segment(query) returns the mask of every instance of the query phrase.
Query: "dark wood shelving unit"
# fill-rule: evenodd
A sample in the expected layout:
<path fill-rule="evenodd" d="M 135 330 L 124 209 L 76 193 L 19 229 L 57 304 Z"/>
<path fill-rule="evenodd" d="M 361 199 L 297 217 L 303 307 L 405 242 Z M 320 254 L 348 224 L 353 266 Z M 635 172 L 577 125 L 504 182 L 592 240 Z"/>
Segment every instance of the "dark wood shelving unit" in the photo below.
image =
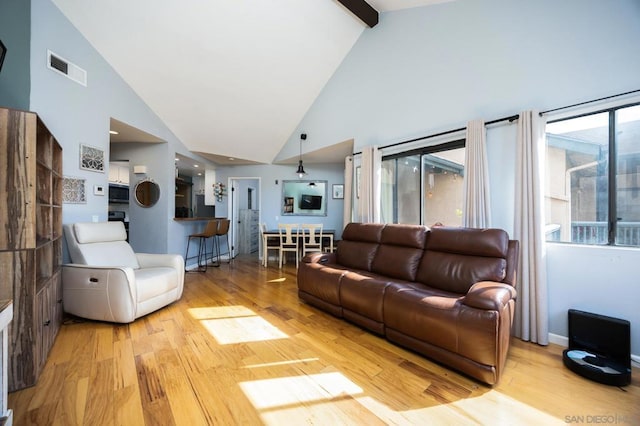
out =
<path fill-rule="evenodd" d="M 62 289 L 61 274 L 62 252 L 62 148 L 35 113 L 0 108 L 0 166 L 7 172 L 0 175 L 0 248 L 0 299 L 13 300 L 13 319 L 9 326 L 8 389 L 12 391 L 35 385 L 62 323 Z"/>

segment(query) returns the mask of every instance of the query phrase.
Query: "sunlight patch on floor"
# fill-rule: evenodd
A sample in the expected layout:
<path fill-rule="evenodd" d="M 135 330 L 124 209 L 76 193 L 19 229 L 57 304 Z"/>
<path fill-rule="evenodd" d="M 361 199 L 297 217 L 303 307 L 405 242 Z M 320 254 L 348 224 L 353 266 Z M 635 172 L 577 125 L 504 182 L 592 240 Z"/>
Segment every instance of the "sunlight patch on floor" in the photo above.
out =
<path fill-rule="evenodd" d="M 300 404 L 327 400 L 341 396 L 351 396 L 361 394 L 363 390 L 339 372 L 333 372 L 291 377 L 287 377 L 241 382 L 240 387 L 257 410 L 270 410 L 290 408 Z"/>
<path fill-rule="evenodd" d="M 446 404 L 440 404 L 434 401 L 434 406 L 401 411 L 396 411 L 376 399 L 369 397 L 363 397 L 357 398 L 358 402 L 385 422 L 391 424 L 418 424 L 425 423 L 437 425 L 476 425 L 480 424 L 503 425 L 523 425 L 542 424 L 546 425 L 563 424 L 563 421 L 548 414 L 494 390 L 491 390 L 477 397 L 465 398 Z"/>
<path fill-rule="evenodd" d="M 302 363 L 309 363 L 319 361 L 319 358 L 308 358 L 302 359 L 291 360 L 276 362 L 256 364 L 252 364 L 244 366 L 243 368 L 251 369 L 256 368 L 266 368 L 287 365 Z"/>
<path fill-rule="evenodd" d="M 478 397 L 462 399 L 447 405 L 468 413 L 474 413 L 475 420 L 485 421 L 491 418 L 492 424 L 501 425 L 521 425 L 542 424 L 546 425 L 561 424 L 565 424 L 562 420 L 506 395 L 495 390 L 491 390 Z"/>
<path fill-rule="evenodd" d="M 253 310 L 241 305 L 236 305 L 232 306 L 221 306 L 211 307 L 191 308 L 187 310 L 193 318 L 199 320 L 207 319 L 226 318 L 238 317 L 255 316 L 256 314 Z"/>
<path fill-rule="evenodd" d="M 189 313 L 196 319 L 198 319 L 205 329 L 215 338 L 218 343 L 223 345 L 230 344 L 271 340 L 288 338 L 289 336 L 284 333 L 250 309 L 240 305 L 228 306 L 195 308 L 189 309 Z"/>
<path fill-rule="evenodd" d="M 379 418 L 386 424 L 390 424 L 407 425 L 411 424 L 448 425 L 482 424 L 482 422 L 473 422 L 467 417 L 449 408 L 445 405 L 434 403 L 438 405 L 413 410 L 399 411 L 393 409 L 376 399 L 368 396 L 357 398 L 358 403 Z"/>
<path fill-rule="evenodd" d="M 288 336 L 284 333 L 259 316 L 252 317 L 232 318 L 225 319 L 201 320 L 202 324 L 218 343 L 223 345 L 247 342 L 253 342 L 288 338 Z"/>

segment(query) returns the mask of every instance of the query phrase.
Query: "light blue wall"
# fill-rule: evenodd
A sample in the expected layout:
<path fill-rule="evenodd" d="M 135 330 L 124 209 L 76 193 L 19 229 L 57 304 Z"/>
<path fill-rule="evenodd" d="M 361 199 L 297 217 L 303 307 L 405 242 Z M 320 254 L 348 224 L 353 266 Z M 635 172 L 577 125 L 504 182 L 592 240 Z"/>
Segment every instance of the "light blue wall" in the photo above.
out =
<path fill-rule="evenodd" d="M 198 226 L 194 224 L 184 225 L 173 221 L 175 184 L 174 164 L 175 152 L 190 155 L 186 148 L 153 112 L 121 78 L 61 13 L 50 0 L 31 0 L 31 93 L 29 109 L 38 113 L 44 122 L 63 146 L 63 175 L 86 179 L 87 204 L 65 204 L 63 210 L 63 223 L 91 221 L 94 215 L 101 221 L 107 220 L 108 197 L 92 195 L 94 185 L 108 186 L 108 174 L 87 171 L 79 169 L 79 148 L 82 143 L 104 150 L 106 164 L 109 160 L 109 133 L 110 119 L 114 118 L 163 139 L 166 143 L 157 145 L 153 148 L 130 146 L 130 165 L 143 164 L 149 168 L 147 175 L 161 185 L 161 198 L 158 206 L 151 209 L 137 209 L 132 215 L 132 244 L 138 251 L 183 253 L 186 236 Z M 87 87 L 78 84 L 46 68 L 47 48 L 87 71 Z M 130 174 L 134 183 L 137 176 Z"/>
<path fill-rule="evenodd" d="M 128 159 L 130 170 L 136 165 L 143 165 L 147 167 L 147 173 L 137 175 L 130 172 L 130 197 L 131 201 L 129 205 L 129 235 L 130 243 L 135 252 L 148 253 L 168 253 L 168 240 L 166 232 L 162 232 L 162 224 L 166 217 L 171 205 L 175 206 L 175 177 L 175 173 L 171 170 L 170 183 L 173 187 L 158 180 L 157 176 L 166 176 L 166 159 L 168 155 L 175 159 L 175 153 L 168 153 L 168 144 L 129 143 L 125 144 L 111 144 L 111 155 L 119 159 Z M 134 193 L 136 184 L 149 177 L 160 184 L 160 197 L 157 204 L 151 207 L 142 207 L 135 202 Z"/>
<path fill-rule="evenodd" d="M 30 83 L 29 79 L 30 25 L 30 2 L 22 0 L 1 0 L 0 5 L 0 39 L 7 48 L 7 52 L 0 75 L 0 107 L 6 107 L 14 109 L 29 110 L 29 97 Z"/>
<path fill-rule="evenodd" d="M 563 1 L 459 0 L 428 7 L 381 14 L 380 24 L 363 34 L 294 132 L 278 158 L 290 158 L 298 153 L 298 135 L 303 131 L 313 136 L 315 149 L 353 138 L 356 151 L 369 144 L 385 145 L 406 139 L 463 126 L 469 120 L 477 118 L 492 119 L 534 108 L 542 110 L 640 88 L 640 51 L 636 48 L 640 35 L 640 1 L 567 0 Z M 30 109 L 38 112 L 64 147 L 64 175 L 87 178 L 87 205 L 64 205 L 64 223 L 90 219 L 95 214 L 105 221 L 108 199 L 91 195 L 93 185 L 107 185 L 107 175 L 78 169 L 79 144 L 85 143 L 108 151 L 109 117 L 116 118 L 168 141 L 167 148 L 159 156 L 155 177 L 167 195 L 167 209 L 149 224 L 149 234 L 166 235 L 166 250 L 182 254 L 187 235 L 199 226 L 173 222 L 173 156 L 175 151 L 188 154 L 184 146 L 104 61 L 49 0 L 32 0 Z M 631 319 L 634 331 L 640 328 L 639 312 L 619 299 L 640 300 L 640 288 L 630 283 L 631 269 L 640 259 L 640 251 L 631 249 L 619 254 L 615 249 L 551 246 L 549 250 L 550 332 L 566 336 L 566 309 L 573 307 Z M 487 137 L 491 172 L 493 223 L 512 232 L 515 126 L 505 126 L 489 130 Z M 294 166 L 219 167 L 216 180 L 226 182 L 229 177 L 261 177 L 261 219 L 271 228 L 279 221 L 296 222 L 298 217 L 281 217 L 281 185 L 274 182 L 292 178 Z M 89 85 L 86 89 L 45 68 L 47 48 L 88 70 Z M 343 184 L 342 166 L 319 166 L 308 178 Z M 342 229 L 342 200 L 330 200 L 327 218 L 319 217 L 327 228 Z M 640 336 L 636 333 L 632 340 L 632 352 L 640 354 Z M 218 216 L 226 215 L 228 197 L 215 208 Z M 162 252 L 163 242 L 148 242 Z"/>
<path fill-rule="evenodd" d="M 336 238 L 340 238 L 343 225 L 343 200 L 331 198 L 331 188 L 333 184 L 344 184 L 344 167 L 340 164 L 306 164 L 305 169 L 308 174 L 304 180 L 326 180 L 328 184 L 327 216 L 282 216 L 282 180 L 293 180 L 297 178 L 295 165 L 257 165 L 222 167 L 216 168 L 216 180 L 227 185 L 229 178 L 238 177 L 261 177 L 261 185 L 259 199 L 260 221 L 266 223 L 268 228 L 272 229 L 276 227 L 278 223 L 299 223 L 311 221 L 323 224 L 324 228 L 337 230 Z M 223 202 L 216 202 L 216 216 L 227 216 L 229 207 L 229 197 L 224 197 Z"/>
<path fill-rule="evenodd" d="M 640 80 L 636 71 L 640 58 L 635 41 L 640 33 L 640 3 L 634 0 L 607 2 L 599 0 L 531 1 L 491 0 L 459 0 L 421 8 L 383 13 L 377 26 L 364 32 L 295 130 L 277 159 L 295 156 L 298 148 L 297 136 L 302 130 L 312 135 L 317 146 L 328 146 L 353 137 L 356 151 L 369 144 L 387 145 L 395 142 L 464 126 L 468 120 L 479 118 L 490 120 L 534 108 L 543 110 L 639 88 Z"/>
<path fill-rule="evenodd" d="M 467 121 L 478 118 L 492 120 L 530 109 L 545 110 L 640 88 L 640 49 L 636 46 L 640 36 L 640 1 L 563 0 L 518 1 L 508 0 L 457 0 L 427 7 L 381 14 L 379 26 L 365 31 L 295 130 L 278 158 L 294 157 L 298 148 L 297 135 L 303 131 L 314 136 L 317 145 L 322 147 L 353 138 L 355 152 L 368 145 L 387 145 L 400 141 L 464 126 Z M 634 283 L 632 269 L 640 260 L 639 249 L 619 251 L 609 248 L 549 246 L 548 267 L 550 333 L 560 336 L 567 336 L 566 313 L 569 308 L 584 309 L 631 320 L 633 330 L 640 330 L 640 311 L 628 301 L 640 301 L 640 287 Z M 516 124 L 489 128 L 487 135 L 491 185 L 493 225 L 512 232 L 514 217 L 514 171 Z M 640 334 L 634 332 L 631 351 L 640 355 Z"/>

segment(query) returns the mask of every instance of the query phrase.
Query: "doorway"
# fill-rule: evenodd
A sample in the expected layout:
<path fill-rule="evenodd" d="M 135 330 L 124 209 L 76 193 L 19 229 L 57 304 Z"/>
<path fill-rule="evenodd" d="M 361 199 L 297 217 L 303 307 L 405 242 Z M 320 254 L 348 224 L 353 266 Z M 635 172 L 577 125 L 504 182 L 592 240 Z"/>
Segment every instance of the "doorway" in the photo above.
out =
<path fill-rule="evenodd" d="M 229 208 L 231 224 L 232 257 L 236 257 L 238 254 L 259 256 L 260 250 L 260 235 L 259 231 L 261 198 L 261 177 L 233 177 L 228 179 L 228 186 L 231 190 L 231 204 Z"/>

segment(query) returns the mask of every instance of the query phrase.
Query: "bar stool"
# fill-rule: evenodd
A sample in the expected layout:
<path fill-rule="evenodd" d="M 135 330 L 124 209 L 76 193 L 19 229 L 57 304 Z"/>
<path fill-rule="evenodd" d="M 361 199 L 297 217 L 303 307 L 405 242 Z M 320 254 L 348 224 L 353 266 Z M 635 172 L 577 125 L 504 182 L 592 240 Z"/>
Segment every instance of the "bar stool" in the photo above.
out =
<path fill-rule="evenodd" d="M 188 242 L 185 255 L 185 272 L 192 272 L 186 269 L 187 260 L 189 259 L 188 255 L 190 242 L 192 238 L 196 238 L 199 240 L 198 257 L 198 268 L 194 272 L 206 272 L 207 268 L 207 258 L 206 241 L 210 238 L 215 237 L 218 227 L 218 220 L 209 220 L 203 232 L 199 233 L 191 234 L 188 237 Z M 213 241 L 212 243 L 212 249 L 210 253 L 213 259 Z"/>
<path fill-rule="evenodd" d="M 229 237 L 230 219 L 220 219 L 214 239 L 216 244 L 217 258 L 217 263 L 216 267 L 220 265 L 220 238 L 226 238 L 227 248 L 227 253 L 229 257 L 228 263 L 231 263 L 232 259 L 231 251 L 230 246 Z"/>

